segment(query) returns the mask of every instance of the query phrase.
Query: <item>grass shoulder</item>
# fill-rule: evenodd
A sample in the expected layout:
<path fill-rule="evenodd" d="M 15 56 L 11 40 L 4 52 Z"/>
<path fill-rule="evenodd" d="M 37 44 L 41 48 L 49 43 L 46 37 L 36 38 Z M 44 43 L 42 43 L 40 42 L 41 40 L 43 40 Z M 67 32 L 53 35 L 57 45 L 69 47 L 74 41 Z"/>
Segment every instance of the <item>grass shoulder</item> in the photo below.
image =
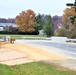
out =
<path fill-rule="evenodd" d="M 31 39 L 29 40 L 34 39 L 32 40 L 38 39 L 42 39 L 46 38 L 46 36 L 40 35 L 16 35 L 12 34 L 14 35 L 5 34 L 7 35 L 1 34 L 0 37 L 1 38 L 5 36 L 10 36 L 11 38 L 20 39 Z"/>
<path fill-rule="evenodd" d="M 58 66 L 54 64 L 52 64 L 41 62 L 31 62 L 33 63 L 28 63 L 19 65 L 11 66 L 10 67 L 6 65 L 0 65 L 0 71 L 1 69 L 0 74 L 1 75 L 76 75 L 76 71 L 69 70 L 67 69 L 63 69 L 63 67 Z"/>

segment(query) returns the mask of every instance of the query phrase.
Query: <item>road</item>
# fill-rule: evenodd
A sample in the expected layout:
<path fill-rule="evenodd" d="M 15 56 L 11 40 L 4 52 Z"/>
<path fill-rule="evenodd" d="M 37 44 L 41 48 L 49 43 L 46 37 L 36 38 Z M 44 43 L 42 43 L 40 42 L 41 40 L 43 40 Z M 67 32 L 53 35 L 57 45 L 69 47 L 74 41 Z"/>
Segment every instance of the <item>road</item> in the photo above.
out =
<path fill-rule="evenodd" d="M 76 59 L 76 43 L 72 43 L 60 42 L 56 42 L 48 40 L 17 40 L 16 43 L 19 43 L 32 45 L 42 48 L 47 49 L 47 51 L 51 52 L 52 51 L 57 53 L 66 57 L 68 57 L 72 59 Z M 52 49 L 54 50 L 51 50 Z"/>

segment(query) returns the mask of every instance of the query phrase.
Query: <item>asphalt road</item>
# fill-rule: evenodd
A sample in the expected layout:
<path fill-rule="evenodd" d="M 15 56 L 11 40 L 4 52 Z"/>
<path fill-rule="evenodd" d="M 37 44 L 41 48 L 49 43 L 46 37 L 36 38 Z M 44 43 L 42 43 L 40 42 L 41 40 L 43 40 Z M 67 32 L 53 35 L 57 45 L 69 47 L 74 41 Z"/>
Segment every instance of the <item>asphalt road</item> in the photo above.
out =
<path fill-rule="evenodd" d="M 58 51 L 59 52 L 60 50 L 60 54 L 62 54 L 66 56 L 70 57 L 74 59 L 76 59 L 76 43 L 72 43 L 60 42 L 56 42 L 48 40 L 17 40 L 16 43 L 28 44 L 37 46 L 38 47 L 42 47 L 43 46 L 45 48 L 49 48 L 50 51 L 51 48 L 55 49 L 56 53 Z"/>

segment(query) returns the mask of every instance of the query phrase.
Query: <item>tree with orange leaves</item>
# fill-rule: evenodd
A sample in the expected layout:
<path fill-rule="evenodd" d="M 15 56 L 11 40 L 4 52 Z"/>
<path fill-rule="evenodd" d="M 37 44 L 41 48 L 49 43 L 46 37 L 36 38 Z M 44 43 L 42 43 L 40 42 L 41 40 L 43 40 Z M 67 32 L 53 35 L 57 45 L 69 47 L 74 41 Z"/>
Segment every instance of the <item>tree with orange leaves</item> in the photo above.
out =
<path fill-rule="evenodd" d="M 74 8 L 68 8 L 64 10 L 64 12 L 62 20 L 65 24 L 70 26 L 72 28 L 76 28 L 76 13 Z"/>
<path fill-rule="evenodd" d="M 64 10 L 63 19 L 62 19 L 65 24 L 65 25 L 69 27 L 69 30 L 67 36 L 70 38 L 76 38 L 76 15 L 75 8 L 68 8 Z"/>
<path fill-rule="evenodd" d="M 35 31 L 35 27 L 36 23 L 34 20 L 35 19 L 35 15 L 34 11 L 33 11 L 29 9 L 30 10 L 22 11 L 16 18 L 16 23 L 20 31 L 25 32 L 31 32 Z"/>

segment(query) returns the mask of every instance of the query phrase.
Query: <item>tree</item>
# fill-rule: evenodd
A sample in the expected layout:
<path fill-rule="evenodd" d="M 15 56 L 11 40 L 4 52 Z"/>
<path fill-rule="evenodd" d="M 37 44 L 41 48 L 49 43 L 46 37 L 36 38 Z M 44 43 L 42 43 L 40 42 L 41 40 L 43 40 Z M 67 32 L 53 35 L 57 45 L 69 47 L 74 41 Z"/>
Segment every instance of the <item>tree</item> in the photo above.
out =
<path fill-rule="evenodd" d="M 67 36 L 68 38 L 72 38 L 72 39 L 76 38 L 76 28 L 71 31 L 68 31 Z"/>
<path fill-rule="evenodd" d="M 44 25 L 43 32 L 48 36 L 46 37 L 52 36 L 54 32 L 54 28 L 52 22 L 51 16 L 49 15 L 48 15 L 45 22 L 45 27 Z"/>
<path fill-rule="evenodd" d="M 7 23 L 7 19 L 3 18 L 0 18 L 0 23 Z"/>
<path fill-rule="evenodd" d="M 36 25 L 37 29 L 40 30 L 43 28 L 43 24 L 44 22 L 41 14 L 39 14 L 35 17 Z"/>
<path fill-rule="evenodd" d="M 56 15 L 52 17 L 52 20 L 54 24 L 58 24 L 59 20 L 59 17 L 60 16 Z"/>
<path fill-rule="evenodd" d="M 76 26 L 75 24 L 76 20 L 75 22 L 76 17 L 76 13 L 74 8 L 68 8 L 64 10 L 63 18 L 62 19 L 65 25 L 69 25 L 71 28 L 75 28 Z"/>
<path fill-rule="evenodd" d="M 0 23 L 15 23 L 15 19 L 13 18 L 7 18 L 9 19 L 4 18 L 0 18 Z"/>
<path fill-rule="evenodd" d="M 20 31 L 25 32 L 31 32 L 35 31 L 35 27 L 36 23 L 34 20 L 35 19 L 35 15 L 34 11 L 33 11 L 29 9 L 30 10 L 22 11 L 16 18 L 16 24 L 17 24 Z"/>

